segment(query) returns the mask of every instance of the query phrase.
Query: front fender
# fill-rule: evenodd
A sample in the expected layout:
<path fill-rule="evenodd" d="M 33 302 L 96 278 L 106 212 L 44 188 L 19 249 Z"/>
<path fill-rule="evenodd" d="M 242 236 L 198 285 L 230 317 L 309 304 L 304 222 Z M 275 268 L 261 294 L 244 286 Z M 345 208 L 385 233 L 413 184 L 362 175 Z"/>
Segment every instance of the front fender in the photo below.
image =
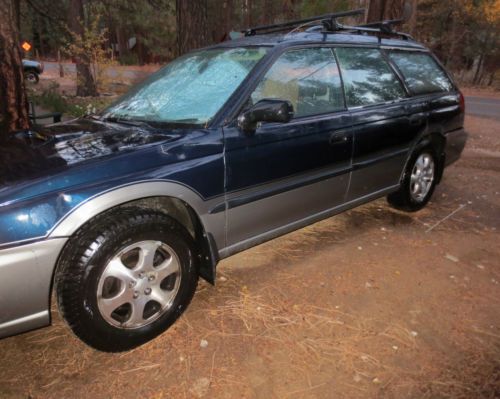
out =
<path fill-rule="evenodd" d="M 218 197 L 208 200 L 203 200 L 200 195 L 188 187 L 178 183 L 169 181 L 158 180 L 131 183 L 108 190 L 95 195 L 84 201 L 61 219 L 48 234 L 48 238 L 68 237 L 75 233 L 80 227 L 92 218 L 109 209 L 132 201 L 151 197 L 166 196 L 180 199 L 192 208 L 198 216 L 206 232 L 212 235 L 218 248 L 223 248 L 225 244 L 224 229 L 224 213 L 216 214 L 210 214 L 210 210 L 222 200 Z"/>

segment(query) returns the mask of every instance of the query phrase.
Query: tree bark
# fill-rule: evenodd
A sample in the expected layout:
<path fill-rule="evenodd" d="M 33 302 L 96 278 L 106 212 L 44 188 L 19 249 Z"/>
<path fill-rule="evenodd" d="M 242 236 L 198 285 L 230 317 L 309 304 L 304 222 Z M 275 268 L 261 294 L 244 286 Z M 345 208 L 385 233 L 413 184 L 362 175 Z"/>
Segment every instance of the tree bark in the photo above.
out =
<path fill-rule="evenodd" d="M 253 22 L 252 14 L 253 4 L 252 0 L 244 0 L 245 15 L 246 27 L 249 28 L 253 26 L 254 25 Z"/>
<path fill-rule="evenodd" d="M 90 64 L 90 59 L 85 55 L 75 56 L 76 69 L 77 71 L 77 96 L 85 97 L 90 96 L 97 96 L 97 87 L 94 78 L 91 73 Z M 82 0 L 71 0 L 68 15 L 68 25 L 70 30 L 75 34 L 83 37 L 84 33 L 83 23 L 84 19 L 84 12 Z"/>
<path fill-rule="evenodd" d="M 287 21 L 293 20 L 298 18 L 300 13 L 300 4 L 299 0 L 284 0 L 283 3 L 283 11 L 285 18 L 286 22 Z"/>
<path fill-rule="evenodd" d="M 224 25 L 224 35 L 228 35 L 233 28 L 234 27 L 233 12 L 233 0 L 225 0 L 224 3 L 224 20 L 225 18 Z"/>
<path fill-rule="evenodd" d="M 0 140 L 4 137 L 6 133 L 29 128 L 28 100 L 25 90 L 19 34 L 17 23 L 19 19 L 19 0 L 0 0 L 0 100 Z"/>
<path fill-rule="evenodd" d="M 407 21 L 407 25 L 409 32 L 412 36 L 415 36 L 416 32 L 417 22 L 418 0 L 411 0 L 409 4 L 411 4 L 411 11 L 412 9 L 411 15 Z"/>
<path fill-rule="evenodd" d="M 118 45 L 119 57 L 121 62 L 124 63 L 127 58 L 128 53 L 129 53 L 127 36 L 126 35 L 123 30 L 121 26 L 120 26 L 116 29 L 116 33 Z"/>
<path fill-rule="evenodd" d="M 206 46 L 210 43 L 208 28 L 208 11 L 207 0 L 176 0 L 177 39 L 177 45 L 178 55 L 181 55 L 194 49 Z"/>
<path fill-rule="evenodd" d="M 369 0 L 368 9 L 366 17 L 366 21 L 367 23 L 380 21 L 384 19 L 385 6 L 386 0 Z"/>
<path fill-rule="evenodd" d="M 272 24 L 274 21 L 274 17 L 272 0 L 264 0 L 263 11 L 262 15 L 261 16 L 261 21 L 260 23 L 264 25 L 268 24 Z"/>
<path fill-rule="evenodd" d="M 481 53 L 478 61 L 477 66 L 472 82 L 474 84 L 478 84 L 479 82 L 479 78 L 481 74 L 484 60 L 484 55 L 485 54 Z"/>
<path fill-rule="evenodd" d="M 403 17 L 403 12 L 406 1 L 407 2 L 411 3 L 411 1 L 406 0 L 370 0 L 369 2 L 367 15 L 366 20 L 367 23 L 380 21 L 385 20 L 394 19 L 398 19 Z M 415 9 L 412 11 L 415 12 Z"/>

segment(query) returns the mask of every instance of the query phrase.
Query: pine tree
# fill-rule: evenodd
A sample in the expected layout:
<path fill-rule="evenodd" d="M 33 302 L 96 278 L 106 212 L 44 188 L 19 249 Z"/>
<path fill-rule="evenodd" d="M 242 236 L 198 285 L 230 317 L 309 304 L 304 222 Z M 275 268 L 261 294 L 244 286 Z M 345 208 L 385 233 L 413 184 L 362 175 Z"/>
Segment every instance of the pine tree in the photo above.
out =
<path fill-rule="evenodd" d="M 23 72 L 19 35 L 19 14 L 20 0 L 0 0 L 0 100 L 0 139 L 10 132 L 29 128 L 28 102 L 25 90 Z"/>

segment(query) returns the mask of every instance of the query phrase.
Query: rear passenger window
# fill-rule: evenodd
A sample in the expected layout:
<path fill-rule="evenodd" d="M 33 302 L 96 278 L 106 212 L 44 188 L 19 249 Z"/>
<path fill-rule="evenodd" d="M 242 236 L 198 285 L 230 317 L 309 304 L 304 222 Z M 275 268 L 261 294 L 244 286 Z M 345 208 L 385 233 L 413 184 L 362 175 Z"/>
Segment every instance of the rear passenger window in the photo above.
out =
<path fill-rule="evenodd" d="M 251 96 L 252 104 L 264 99 L 278 99 L 289 100 L 293 105 L 296 117 L 313 115 L 334 112 L 345 108 L 339 73 L 332 50 L 328 48 L 306 48 L 308 49 L 292 50 L 283 54 L 268 71 L 265 76 Z"/>
<path fill-rule="evenodd" d="M 376 49 L 362 48 L 337 48 L 336 51 L 344 83 L 347 103 L 349 107 L 381 103 L 404 98 L 406 95 L 401 83 L 381 54 L 380 50 Z"/>
<path fill-rule="evenodd" d="M 446 91 L 450 91 L 453 87 L 452 84 L 444 72 L 430 55 L 425 53 L 413 53 L 400 51 L 390 52 L 390 57 L 400 70 L 403 75 L 410 90 L 415 94 L 423 94 Z"/>

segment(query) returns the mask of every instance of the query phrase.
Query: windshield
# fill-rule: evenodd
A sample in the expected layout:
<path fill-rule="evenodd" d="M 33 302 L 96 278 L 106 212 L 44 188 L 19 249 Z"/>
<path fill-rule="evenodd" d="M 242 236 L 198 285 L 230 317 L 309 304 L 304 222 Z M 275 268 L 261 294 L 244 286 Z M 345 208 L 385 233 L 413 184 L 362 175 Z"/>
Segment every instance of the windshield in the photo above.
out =
<path fill-rule="evenodd" d="M 241 83 L 260 59 L 266 54 L 267 48 L 234 48 L 232 49 L 215 49 L 202 51 L 186 55 L 175 60 L 154 74 L 138 87 L 127 94 L 103 112 L 103 118 L 115 118 L 125 120 L 137 120 L 149 122 L 156 122 L 190 124 L 205 124 L 211 120 Z"/>

